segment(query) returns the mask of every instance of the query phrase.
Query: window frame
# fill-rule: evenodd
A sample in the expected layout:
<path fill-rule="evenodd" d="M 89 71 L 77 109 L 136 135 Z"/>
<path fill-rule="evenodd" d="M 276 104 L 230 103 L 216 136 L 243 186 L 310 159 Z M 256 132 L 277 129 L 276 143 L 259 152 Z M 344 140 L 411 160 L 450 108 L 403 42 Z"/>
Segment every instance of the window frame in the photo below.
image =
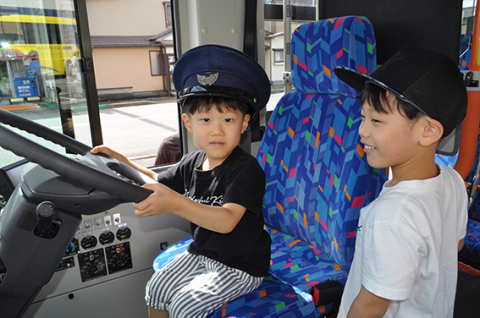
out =
<path fill-rule="evenodd" d="M 167 28 L 173 27 L 172 26 L 172 16 L 171 3 L 169 2 L 163 2 L 164 7 L 165 19 L 165 24 Z"/>

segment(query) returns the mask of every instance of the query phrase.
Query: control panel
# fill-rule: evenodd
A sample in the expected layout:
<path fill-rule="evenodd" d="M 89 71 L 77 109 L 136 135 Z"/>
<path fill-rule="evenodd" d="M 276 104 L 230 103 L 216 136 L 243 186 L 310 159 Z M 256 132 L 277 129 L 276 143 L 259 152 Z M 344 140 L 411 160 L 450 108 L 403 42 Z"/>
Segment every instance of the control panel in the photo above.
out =
<path fill-rule="evenodd" d="M 72 317 L 72 310 L 76 310 L 74 317 L 95 317 L 107 310 L 109 317 L 135 317 L 148 315 L 145 304 L 145 286 L 153 273 L 152 263 L 159 252 L 170 244 L 190 236 L 190 222 L 172 214 L 168 214 L 139 218 L 135 215 L 132 203 L 126 203 L 101 213 L 83 216 L 80 225 L 50 281 L 41 290 L 32 304 L 23 316 L 25 318 L 51 318 L 53 312 L 55 317 Z"/>
<path fill-rule="evenodd" d="M 85 216 L 75 236 L 66 251 L 64 257 L 58 267 L 57 271 L 65 270 L 76 266 L 76 258 L 80 273 L 81 281 L 85 282 L 124 270 L 133 268 L 132 258 L 129 240 L 132 235 L 132 231 L 128 226 L 127 222 L 122 222 L 122 217 L 120 213 L 116 213 L 111 215 L 109 211 L 89 217 Z"/>

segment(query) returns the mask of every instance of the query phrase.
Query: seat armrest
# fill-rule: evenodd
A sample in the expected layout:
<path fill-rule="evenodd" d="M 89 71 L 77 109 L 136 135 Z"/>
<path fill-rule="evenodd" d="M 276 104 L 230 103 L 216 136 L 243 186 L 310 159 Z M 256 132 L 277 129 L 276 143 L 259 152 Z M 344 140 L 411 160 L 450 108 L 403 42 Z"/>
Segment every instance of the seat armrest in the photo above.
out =
<path fill-rule="evenodd" d="M 316 307 L 320 306 L 342 300 L 341 299 L 344 288 L 344 286 L 338 282 L 333 280 L 330 280 L 325 282 L 317 284 L 313 286 L 313 296 Z"/>

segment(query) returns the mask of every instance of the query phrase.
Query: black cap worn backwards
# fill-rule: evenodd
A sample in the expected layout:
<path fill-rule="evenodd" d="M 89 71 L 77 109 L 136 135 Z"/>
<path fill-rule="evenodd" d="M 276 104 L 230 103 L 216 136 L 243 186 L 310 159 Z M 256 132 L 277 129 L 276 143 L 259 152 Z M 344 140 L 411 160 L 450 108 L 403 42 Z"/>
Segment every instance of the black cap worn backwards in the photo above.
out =
<path fill-rule="evenodd" d="M 406 46 L 398 52 L 370 75 L 366 75 L 346 67 L 337 67 L 334 72 L 340 79 L 358 91 L 362 91 L 367 83 L 372 83 L 381 87 L 392 93 L 404 101 L 412 105 L 426 115 L 440 122 L 444 129 L 444 136 L 448 136 L 465 117 L 467 108 L 467 93 L 463 78 L 458 66 L 448 56 L 429 50 Z"/>

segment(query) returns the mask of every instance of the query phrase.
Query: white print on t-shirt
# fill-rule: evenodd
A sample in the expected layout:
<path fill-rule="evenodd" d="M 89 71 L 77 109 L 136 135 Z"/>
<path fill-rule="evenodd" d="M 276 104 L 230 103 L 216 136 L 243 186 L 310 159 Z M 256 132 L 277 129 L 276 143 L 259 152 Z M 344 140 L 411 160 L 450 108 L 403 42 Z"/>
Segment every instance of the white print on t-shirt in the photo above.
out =
<path fill-rule="evenodd" d="M 191 196 L 189 191 L 186 188 L 184 196 L 196 202 L 207 205 L 216 206 L 223 206 L 223 195 L 218 196 L 214 196 L 203 198 L 203 196 L 199 198 L 196 198 L 195 195 Z"/>

